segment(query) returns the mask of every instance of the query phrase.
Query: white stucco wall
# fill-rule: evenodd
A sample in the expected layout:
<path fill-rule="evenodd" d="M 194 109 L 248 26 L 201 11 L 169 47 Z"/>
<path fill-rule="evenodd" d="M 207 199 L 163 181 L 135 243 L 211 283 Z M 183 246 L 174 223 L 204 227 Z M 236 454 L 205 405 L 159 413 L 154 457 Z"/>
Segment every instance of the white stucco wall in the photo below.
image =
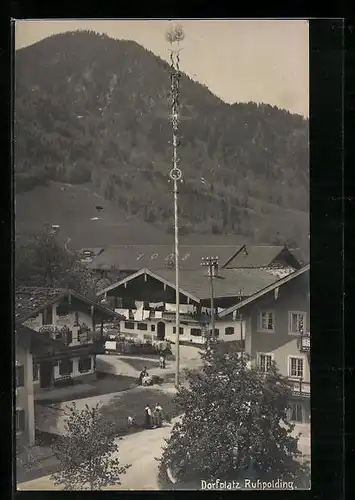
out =
<path fill-rule="evenodd" d="M 24 386 L 22 387 L 16 388 L 16 409 L 25 411 L 25 429 L 26 439 L 30 445 L 34 444 L 35 439 L 34 416 L 34 399 L 33 376 L 33 362 L 31 353 L 28 346 L 19 344 L 16 344 L 16 364 L 24 366 Z M 20 438 L 21 433 L 18 433 Z"/>
<path fill-rule="evenodd" d="M 73 364 L 73 368 L 71 373 L 70 376 L 73 377 L 79 377 L 94 373 L 94 355 L 86 355 L 82 357 L 90 357 L 91 359 L 91 367 L 90 371 L 86 371 L 82 373 L 79 370 L 79 357 L 76 357 L 70 358 Z M 54 379 L 59 379 L 63 377 L 63 375 L 60 375 L 59 370 L 59 366 L 60 360 L 54 367 Z"/>
<path fill-rule="evenodd" d="M 159 322 L 165 322 L 165 338 L 168 340 L 175 341 L 176 335 L 174 332 L 175 325 L 174 320 L 170 321 L 165 319 L 148 319 L 140 322 L 147 324 L 148 328 L 147 330 L 139 330 L 137 326 L 138 322 L 131 320 L 126 321 L 135 324 L 133 329 L 126 328 L 125 321 L 120 321 L 120 333 L 129 334 L 140 339 L 148 339 L 155 340 L 157 333 L 157 326 Z M 236 341 L 241 339 L 243 332 L 243 338 L 245 338 L 246 326 L 244 321 L 241 328 L 241 322 L 230 320 L 221 321 L 217 319 L 215 323 L 215 328 L 219 330 L 219 339 L 226 342 L 231 341 Z M 183 334 L 180 334 L 180 340 L 182 341 L 194 343 L 200 343 L 203 341 L 203 337 L 191 335 L 191 328 L 201 328 L 200 324 L 190 322 L 184 319 L 180 319 L 180 328 L 183 328 Z M 231 335 L 225 335 L 225 329 L 229 327 L 233 327 L 235 332 Z M 155 330 L 153 333 L 150 326 L 155 325 Z"/>

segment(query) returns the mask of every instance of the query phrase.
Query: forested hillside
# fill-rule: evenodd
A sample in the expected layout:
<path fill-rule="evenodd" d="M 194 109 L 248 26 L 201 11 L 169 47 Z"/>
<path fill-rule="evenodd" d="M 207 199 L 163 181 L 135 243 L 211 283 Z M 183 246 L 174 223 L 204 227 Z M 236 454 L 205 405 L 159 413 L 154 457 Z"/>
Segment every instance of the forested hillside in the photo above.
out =
<path fill-rule="evenodd" d="M 28 192 L 51 181 L 76 185 L 84 185 L 114 204 L 125 216 L 138 218 L 167 231 L 172 231 L 172 198 L 168 175 L 171 165 L 171 132 L 168 101 L 170 80 L 168 64 L 134 42 L 117 40 L 90 32 L 74 32 L 54 36 L 16 52 L 16 116 L 15 123 L 16 145 L 16 190 L 21 204 L 21 193 Z M 308 123 L 304 118 L 270 106 L 251 103 L 229 105 L 217 98 L 204 86 L 183 75 L 181 82 L 182 122 L 181 166 L 184 176 L 180 188 L 181 232 L 245 235 L 255 241 L 274 243 L 285 240 L 304 247 L 308 245 L 308 198 L 309 180 Z"/>

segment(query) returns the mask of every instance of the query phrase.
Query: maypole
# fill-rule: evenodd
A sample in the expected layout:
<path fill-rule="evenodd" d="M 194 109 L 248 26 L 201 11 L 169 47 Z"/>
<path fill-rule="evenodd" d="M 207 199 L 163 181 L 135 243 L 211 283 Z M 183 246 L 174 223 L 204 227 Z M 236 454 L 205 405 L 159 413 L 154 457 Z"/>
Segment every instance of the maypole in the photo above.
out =
<path fill-rule="evenodd" d="M 166 38 L 171 45 L 170 54 L 170 71 L 171 83 L 170 87 L 171 105 L 172 143 L 173 149 L 172 168 L 169 175 L 173 182 L 174 208 L 174 224 L 175 246 L 175 285 L 176 307 L 176 361 L 175 386 L 178 387 L 179 383 L 180 341 L 180 322 L 179 263 L 179 243 L 178 210 L 178 182 L 181 181 L 182 173 L 178 166 L 179 162 L 178 152 L 178 148 L 180 144 L 179 137 L 180 113 L 180 77 L 181 75 L 179 65 L 180 61 L 179 56 L 179 42 L 184 39 L 184 33 L 181 26 L 174 26 L 167 31 Z M 178 48 L 173 48 L 176 43 Z"/>

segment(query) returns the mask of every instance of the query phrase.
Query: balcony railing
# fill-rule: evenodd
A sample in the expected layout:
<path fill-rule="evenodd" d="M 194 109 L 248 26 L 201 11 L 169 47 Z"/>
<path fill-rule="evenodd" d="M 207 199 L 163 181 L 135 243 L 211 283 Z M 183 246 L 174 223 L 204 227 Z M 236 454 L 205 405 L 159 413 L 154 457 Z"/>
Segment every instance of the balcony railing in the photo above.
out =
<path fill-rule="evenodd" d="M 301 352 L 305 352 L 309 353 L 310 351 L 310 333 L 308 333 L 300 336 L 299 341 L 299 348 Z"/>
<path fill-rule="evenodd" d="M 304 397 L 310 397 L 310 382 L 306 382 L 301 379 L 289 378 L 289 382 L 291 387 L 292 394 L 295 396 Z"/>

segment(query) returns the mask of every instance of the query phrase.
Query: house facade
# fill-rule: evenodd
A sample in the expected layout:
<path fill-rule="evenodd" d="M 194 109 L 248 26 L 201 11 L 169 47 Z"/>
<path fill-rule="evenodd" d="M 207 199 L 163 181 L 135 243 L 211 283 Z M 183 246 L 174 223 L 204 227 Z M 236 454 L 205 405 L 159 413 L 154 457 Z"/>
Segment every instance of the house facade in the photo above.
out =
<path fill-rule="evenodd" d="M 292 389 L 292 398 L 290 412 L 290 420 L 300 424 L 309 424 L 310 420 L 310 329 L 309 284 L 309 265 L 281 279 L 275 283 L 251 297 L 222 312 L 221 316 L 226 319 L 238 310 L 245 323 L 245 350 L 251 357 L 252 363 L 256 363 L 263 370 L 267 371 L 271 363 L 275 362 L 281 374 L 288 379 Z"/>
<path fill-rule="evenodd" d="M 33 382 L 35 391 L 43 390 L 95 376 L 95 357 L 99 351 L 97 326 L 111 320 L 117 316 L 114 312 L 70 290 L 25 287 L 19 290 L 16 295 L 16 321 L 40 334 L 45 338 L 56 341 L 55 344 L 37 344 L 33 354 Z"/>
<path fill-rule="evenodd" d="M 176 338 L 175 274 L 174 270 L 167 270 L 154 272 L 148 269 L 143 269 L 104 289 L 98 294 L 112 308 L 124 318 L 120 324 L 120 332 L 130 337 L 153 341 L 166 339 L 173 342 Z M 278 277 L 274 273 L 262 270 L 220 270 L 212 280 L 215 311 L 215 329 L 216 337 L 223 341 L 240 341 L 246 326 L 234 314 L 229 318 L 219 318 L 219 313 L 225 308 L 246 297 L 250 296 L 266 286 L 277 281 Z M 211 278 L 199 268 L 198 271 L 190 270 L 181 270 L 180 275 L 179 299 L 180 327 L 180 342 L 187 343 L 204 344 L 211 329 Z"/>
<path fill-rule="evenodd" d="M 15 410 L 15 428 L 17 444 L 28 446 L 32 446 L 35 441 L 35 415 L 34 406 L 35 392 L 34 388 L 35 370 L 35 366 L 33 360 L 33 354 L 39 350 L 49 348 L 61 348 L 62 346 L 60 341 L 52 339 L 32 329 L 17 323 L 15 331 Z"/>
<path fill-rule="evenodd" d="M 21 333 L 15 335 L 16 344 L 15 355 L 15 398 L 16 404 L 15 409 L 15 424 L 16 438 L 19 443 L 25 445 L 33 445 L 35 441 L 34 410 L 33 366 L 33 362 L 31 348 L 31 340 L 30 335 L 26 335 Z"/>

